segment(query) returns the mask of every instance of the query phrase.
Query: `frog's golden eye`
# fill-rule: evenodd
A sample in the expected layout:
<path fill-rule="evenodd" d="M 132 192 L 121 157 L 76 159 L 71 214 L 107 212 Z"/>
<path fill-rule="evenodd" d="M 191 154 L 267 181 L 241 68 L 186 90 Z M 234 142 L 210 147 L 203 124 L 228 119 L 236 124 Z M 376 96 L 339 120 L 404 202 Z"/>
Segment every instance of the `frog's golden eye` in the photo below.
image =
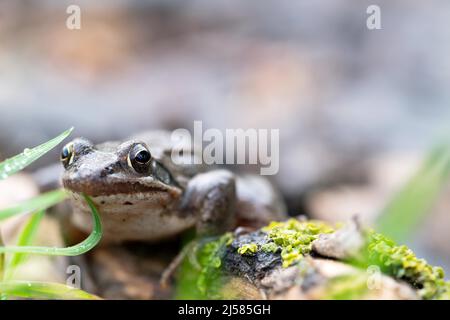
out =
<path fill-rule="evenodd" d="M 63 147 L 62 152 L 61 150 L 60 160 L 65 168 L 73 162 L 74 151 L 73 144 L 74 143 L 69 143 Z"/>
<path fill-rule="evenodd" d="M 141 173 L 145 173 L 149 171 L 151 160 L 151 156 L 150 152 L 146 146 L 142 144 L 136 144 L 131 148 L 129 153 L 128 156 L 128 163 L 136 172 Z"/>

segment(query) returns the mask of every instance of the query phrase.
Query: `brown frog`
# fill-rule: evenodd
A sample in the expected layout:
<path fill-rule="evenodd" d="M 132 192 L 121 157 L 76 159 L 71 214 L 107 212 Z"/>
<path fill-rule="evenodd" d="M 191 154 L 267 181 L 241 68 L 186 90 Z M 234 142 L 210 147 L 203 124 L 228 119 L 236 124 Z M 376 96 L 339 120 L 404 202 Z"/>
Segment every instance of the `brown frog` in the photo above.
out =
<path fill-rule="evenodd" d="M 174 147 L 180 147 L 172 142 L 170 132 L 164 131 L 150 131 L 130 138 L 124 142 L 111 142 L 95 145 L 86 139 L 78 138 L 66 145 L 61 152 L 61 161 L 65 169 L 62 178 L 63 186 L 72 193 L 73 219 L 74 224 L 83 231 L 90 232 L 92 224 L 89 209 L 82 196 L 82 192 L 91 197 L 100 212 L 105 240 L 119 242 L 131 240 L 148 241 L 157 241 L 172 237 L 194 226 L 199 235 L 216 235 L 240 225 L 262 226 L 272 220 L 285 219 L 285 207 L 279 195 L 267 180 L 260 176 L 253 175 L 237 176 L 230 171 L 210 166 L 191 164 L 179 166 L 178 161 L 173 161 Z M 187 156 L 200 157 L 199 153 L 193 152 Z"/>

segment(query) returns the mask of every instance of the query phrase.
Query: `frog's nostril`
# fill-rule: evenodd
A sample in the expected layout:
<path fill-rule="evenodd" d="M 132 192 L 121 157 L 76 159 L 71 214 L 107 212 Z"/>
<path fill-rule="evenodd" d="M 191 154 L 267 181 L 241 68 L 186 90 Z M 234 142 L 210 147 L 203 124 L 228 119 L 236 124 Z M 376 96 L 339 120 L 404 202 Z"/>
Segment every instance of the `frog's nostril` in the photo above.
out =
<path fill-rule="evenodd" d="M 104 168 L 101 173 L 101 177 L 106 177 L 104 176 L 110 175 L 114 173 L 114 168 L 112 166 L 108 166 Z"/>

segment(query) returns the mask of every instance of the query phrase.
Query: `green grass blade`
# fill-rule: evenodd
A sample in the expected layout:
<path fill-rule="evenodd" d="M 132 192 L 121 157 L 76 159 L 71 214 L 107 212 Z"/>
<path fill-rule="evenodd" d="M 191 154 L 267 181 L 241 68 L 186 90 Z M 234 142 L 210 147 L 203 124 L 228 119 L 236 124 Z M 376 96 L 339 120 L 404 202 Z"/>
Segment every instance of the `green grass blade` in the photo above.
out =
<path fill-rule="evenodd" d="M 0 180 L 2 180 L 21 170 L 36 160 L 55 147 L 67 137 L 68 137 L 73 130 L 73 126 L 56 137 L 42 144 L 31 149 L 26 149 L 21 153 L 0 163 Z"/>
<path fill-rule="evenodd" d="M 419 170 L 403 188 L 392 200 L 383 211 L 376 222 L 376 230 L 381 233 L 385 234 L 392 238 L 397 242 L 403 242 L 412 233 L 431 207 L 442 189 L 448 181 L 450 170 L 450 148 L 447 144 L 436 147 L 428 156 Z"/>
<path fill-rule="evenodd" d="M 38 228 L 39 224 L 42 219 L 45 212 L 43 210 L 33 214 L 31 217 L 30 217 L 19 235 L 17 243 L 18 246 L 27 246 L 32 244 L 34 238 Z M 9 261 L 5 269 L 4 280 L 9 280 L 12 278 L 17 267 L 19 265 L 27 258 L 27 254 L 23 253 L 14 253 L 9 259 Z"/>
<path fill-rule="evenodd" d="M 0 283 L 2 282 L 4 278 L 5 264 L 5 255 L 6 254 L 2 253 L 0 255 Z M 5 300 L 9 299 L 8 298 L 6 294 L 2 293 L 1 289 L 0 291 L 0 301 Z M 4 245 L 2 237 L 1 228 L 0 229 L 0 246 L 2 246 Z"/>
<path fill-rule="evenodd" d="M 15 215 L 26 212 L 39 211 L 44 210 L 62 201 L 67 197 L 67 193 L 63 189 L 59 189 L 45 193 L 29 200 L 23 202 L 13 207 L 1 210 L 0 211 L 0 220 L 2 220 Z"/>
<path fill-rule="evenodd" d="M 0 255 L 0 281 L 2 281 L 4 277 L 5 258 L 5 254 L 3 253 L 2 253 Z M 4 246 L 2 238 L 1 228 L 0 230 L 0 246 Z"/>
<path fill-rule="evenodd" d="M 65 299 L 70 300 L 93 299 L 100 299 L 99 297 L 86 292 L 80 289 L 74 288 L 63 284 L 46 282 L 32 281 L 5 281 L 0 283 L 0 294 L 25 298 L 46 299 Z"/>
<path fill-rule="evenodd" d="M 90 250 L 97 245 L 100 240 L 102 236 L 102 230 L 101 221 L 97 210 L 91 199 L 88 196 L 84 195 L 85 200 L 88 204 L 91 210 L 92 217 L 93 221 L 93 229 L 91 233 L 85 240 L 78 244 L 70 247 L 62 248 L 51 247 L 29 246 L 6 246 L 0 247 L 0 253 L 19 253 L 40 254 L 45 255 L 68 256 L 74 256 L 82 254 Z"/>

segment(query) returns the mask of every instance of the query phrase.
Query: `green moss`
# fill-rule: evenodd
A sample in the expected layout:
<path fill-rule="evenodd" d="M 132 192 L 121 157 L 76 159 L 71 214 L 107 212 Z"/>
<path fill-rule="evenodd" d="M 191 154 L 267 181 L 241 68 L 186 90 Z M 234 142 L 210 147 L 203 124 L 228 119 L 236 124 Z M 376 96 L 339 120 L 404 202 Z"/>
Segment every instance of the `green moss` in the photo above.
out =
<path fill-rule="evenodd" d="M 363 263 L 365 267 L 372 265 L 378 265 L 384 273 L 393 277 L 407 282 L 417 289 L 420 296 L 425 299 L 450 299 L 450 282 L 444 280 L 444 272 L 442 268 L 429 265 L 425 260 L 417 258 L 413 252 L 408 247 L 396 245 L 395 242 L 381 234 L 370 231 L 367 234 L 368 240 L 368 244 L 363 255 L 364 259 Z M 284 268 L 299 262 L 303 257 L 311 252 L 312 248 L 312 243 L 321 234 L 334 232 L 334 229 L 325 223 L 318 221 L 299 221 L 295 219 L 291 219 L 285 222 L 273 222 L 261 230 L 267 233 L 271 241 L 261 247 L 261 250 L 268 252 L 275 252 L 280 249 Z"/>
<path fill-rule="evenodd" d="M 279 247 L 273 242 L 269 242 L 261 246 L 261 250 L 264 252 L 269 253 L 274 253 L 278 251 Z"/>
<path fill-rule="evenodd" d="M 191 250 L 183 261 L 178 274 L 178 280 L 175 297 L 177 299 L 221 299 L 220 290 L 224 281 L 221 270 L 222 264 L 222 258 L 227 246 L 232 242 L 233 238 L 231 233 L 226 233 L 220 237 L 204 239 L 195 244 L 195 249 Z"/>
<path fill-rule="evenodd" d="M 312 242 L 321 234 L 334 232 L 333 228 L 323 222 L 310 220 L 311 221 L 300 221 L 296 219 L 290 219 L 285 222 L 273 222 L 261 230 L 266 232 L 271 241 L 267 244 L 266 249 L 269 247 L 272 253 L 281 248 L 281 255 L 283 263 L 283 267 L 287 267 L 301 260 L 303 256 L 310 253 L 312 248 Z"/>
<path fill-rule="evenodd" d="M 417 289 L 418 294 L 425 299 L 450 299 L 450 282 L 444 280 L 444 273 L 442 268 L 429 265 L 425 260 L 417 258 L 413 252 L 405 246 L 400 246 L 390 239 L 373 231 L 367 231 L 367 245 L 356 261 L 345 261 L 361 268 L 364 275 L 364 269 L 372 265 L 378 265 L 382 272 L 397 279 L 407 282 Z M 179 280 L 177 298 L 202 299 L 223 298 L 221 289 L 227 280 L 222 272 L 222 259 L 228 247 L 233 241 L 233 235 L 228 233 L 218 238 L 208 239 L 201 242 L 191 256 L 184 261 Z M 280 252 L 284 268 L 295 264 L 301 266 L 303 257 L 311 253 L 312 243 L 321 234 L 334 232 L 335 229 L 320 221 L 299 221 L 295 219 L 291 219 L 285 222 L 273 222 L 261 230 L 267 235 L 267 243 L 252 242 L 241 246 L 237 249 L 238 254 L 252 256 L 260 250 L 267 253 Z M 330 298 L 347 298 L 363 291 L 364 278 L 361 274 L 361 277 L 357 277 L 358 281 L 344 278 L 334 283 L 330 292 Z M 201 268 L 191 263 L 193 255 Z M 347 284 L 352 284 L 347 291 Z"/>
<path fill-rule="evenodd" d="M 258 245 L 255 243 L 251 243 L 249 244 L 245 244 L 238 248 L 238 253 L 242 255 L 253 255 L 257 252 L 258 248 Z"/>
<path fill-rule="evenodd" d="M 199 253 L 198 260 L 199 264 L 203 267 L 198 278 L 197 287 L 203 295 L 212 285 L 212 283 L 216 282 L 217 278 L 220 277 L 220 270 L 218 270 L 221 266 L 222 256 L 225 248 L 232 238 L 231 233 L 226 233 L 217 240 L 215 241 L 207 242 Z"/>
<path fill-rule="evenodd" d="M 366 265 L 378 265 L 383 272 L 394 277 L 408 282 L 417 289 L 420 296 L 425 299 L 450 299 L 450 282 L 444 280 L 444 272 L 442 268 L 429 265 L 424 259 L 420 259 L 407 247 L 403 245 L 398 245 L 392 240 L 381 234 L 370 231 L 368 234 L 368 240 Z"/>

